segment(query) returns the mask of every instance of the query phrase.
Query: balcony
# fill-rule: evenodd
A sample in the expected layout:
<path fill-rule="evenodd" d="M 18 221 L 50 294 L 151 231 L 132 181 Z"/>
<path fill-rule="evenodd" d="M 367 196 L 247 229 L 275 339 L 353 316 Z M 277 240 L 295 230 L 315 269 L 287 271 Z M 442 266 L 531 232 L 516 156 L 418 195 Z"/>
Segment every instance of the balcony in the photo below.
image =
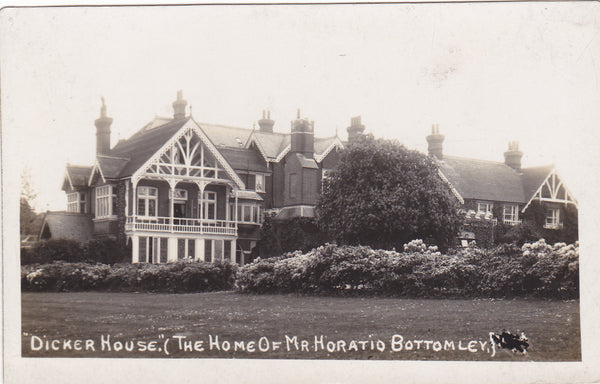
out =
<path fill-rule="evenodd" d="M 126 221 L 125 230 L 132 232 L 140 231 L 145 232 L 180 233 L 205 234 L 209 234 L 230 235 L 237 236 L 237 225 L 235 221 L 227 220 L 207 220 L 191 218 L 150 217 L 134 216 L 128 216 Z"/>

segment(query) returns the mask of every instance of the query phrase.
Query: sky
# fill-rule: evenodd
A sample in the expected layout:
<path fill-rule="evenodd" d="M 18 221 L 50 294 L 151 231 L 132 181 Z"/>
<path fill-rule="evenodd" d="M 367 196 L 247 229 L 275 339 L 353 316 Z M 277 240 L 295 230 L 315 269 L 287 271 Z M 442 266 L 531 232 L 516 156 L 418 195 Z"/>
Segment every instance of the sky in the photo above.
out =
<path fill-rule="evenodd" d="M 112 117 L 112 144 L 132 134 L 155 116 L 172 116 L 172 103 L 181 88 L 196 121 L 251 128 L 265 108 L 271 111 L 276 131 L 287 132 L 299 107 L 303 116 L 315 121 L 315 136 L 339 135 L 344 140 L 351 117 L 360 115 L 368 131 L 376 136 L 397 139 L 409 148 L 427 151 L 426 137 L 436 123 L 445 137 L 444 154 L 501 161 L 509 141 L 518 140 L 523 153 L 523 167 L 554 163 L 577 199 L 584 199 L 593 193 L 587 188 L 593 167 L 600 159 L 598 127 L 600 120 L 600 6 L 596 3 L 531 3 L 331 5 L 291 5 L 11 8 L 0 10 L 0 67 L 3 156 L 4 180 L 14 184 L 23 167 L 29 169 L 32 185 L 38 195 L 34 204 L 38 211 L 66 209 L 66 200 L 60 188 L 66 163 L 92 165 L 95 151 L 95 119 L 99 117 L 102 96 L 106 99 L 108 116 Z"/>

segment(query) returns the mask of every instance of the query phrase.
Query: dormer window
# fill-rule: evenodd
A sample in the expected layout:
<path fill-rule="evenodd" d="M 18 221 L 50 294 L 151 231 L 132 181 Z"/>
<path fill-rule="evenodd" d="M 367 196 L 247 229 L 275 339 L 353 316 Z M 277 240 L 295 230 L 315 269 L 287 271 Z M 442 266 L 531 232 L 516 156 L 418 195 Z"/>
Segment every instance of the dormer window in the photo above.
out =
<path fill-rule="evenodd" d="M 255 190 L 258 192 L 265 192 L 265 176 L 262 174 L 256 174 L 255 183 Z"/>

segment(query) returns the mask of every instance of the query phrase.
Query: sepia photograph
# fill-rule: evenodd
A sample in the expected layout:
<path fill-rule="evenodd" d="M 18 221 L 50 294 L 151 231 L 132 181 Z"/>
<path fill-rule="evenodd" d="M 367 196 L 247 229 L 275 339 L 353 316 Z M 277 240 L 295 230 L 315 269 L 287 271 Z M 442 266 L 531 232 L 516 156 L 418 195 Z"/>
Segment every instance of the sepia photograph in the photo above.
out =
<path fill-rule="evenodd" d="M 600 96 L 600 8 L 596 2 L 511 2 L 160 4 L 0 4 L 0 94 L 2 145 L 3 362 L 5 383 L 178 381 L 231 382 L 479 382 L 558 383 L 599 381 L 597 251 Z"/>

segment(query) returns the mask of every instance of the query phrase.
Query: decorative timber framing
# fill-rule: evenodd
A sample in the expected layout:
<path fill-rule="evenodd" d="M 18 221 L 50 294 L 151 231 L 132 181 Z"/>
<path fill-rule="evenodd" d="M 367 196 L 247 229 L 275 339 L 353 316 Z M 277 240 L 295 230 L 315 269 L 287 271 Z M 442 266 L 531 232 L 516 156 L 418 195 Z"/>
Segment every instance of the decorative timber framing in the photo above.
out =
<path fill-rule="evenodd" d="M 566 204 L 573 204 L 577 207 L 578 205 L 572 194 L 564 184 L 561 177 L 557 174 L 556 168 L 553 168 L 521 211 L 523 213 L 528 208 L 532 201 L 536 200 L 540 201 Z"/>

